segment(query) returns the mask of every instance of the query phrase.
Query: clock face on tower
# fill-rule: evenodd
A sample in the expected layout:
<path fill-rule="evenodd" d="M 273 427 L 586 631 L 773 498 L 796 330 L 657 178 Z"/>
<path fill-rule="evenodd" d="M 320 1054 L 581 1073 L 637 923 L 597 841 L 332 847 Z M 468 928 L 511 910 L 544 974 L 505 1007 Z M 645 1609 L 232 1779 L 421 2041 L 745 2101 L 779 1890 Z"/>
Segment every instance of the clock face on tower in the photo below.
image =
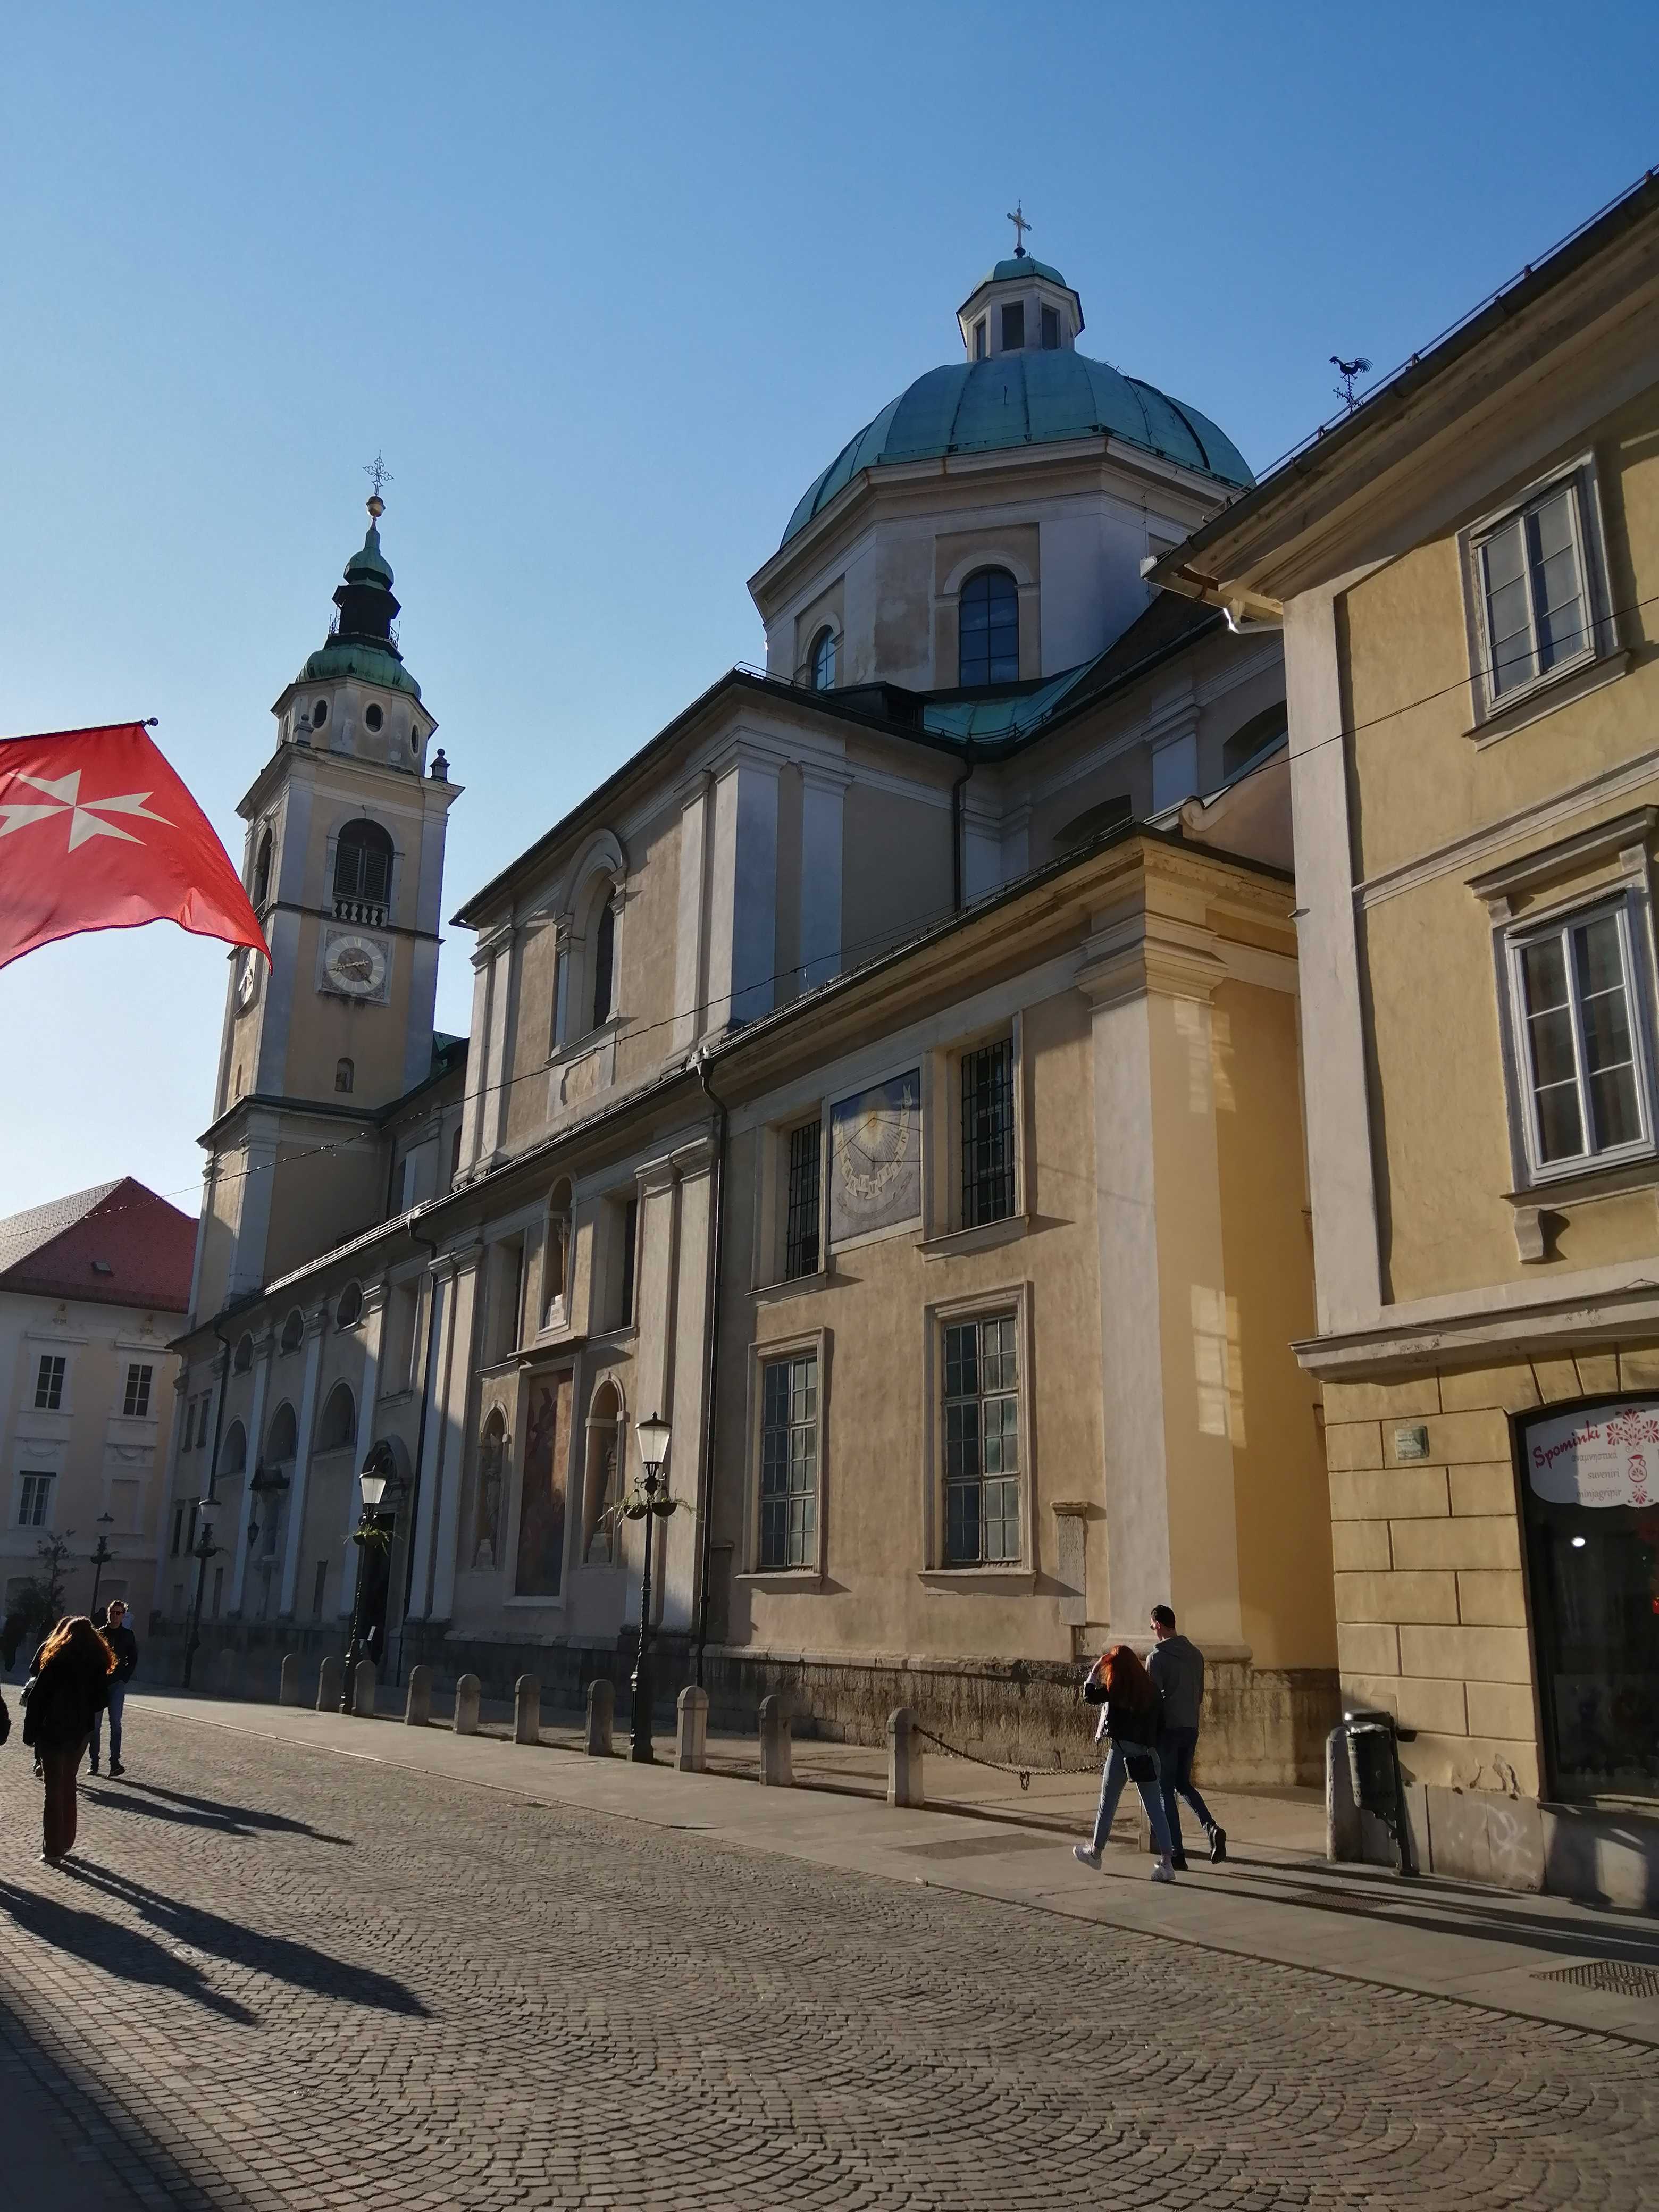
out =
<path fill-rule="evenodd" d="M 381 939 L 360 933 L 345 931 L 330 935 L 323 949 L 321 988 L 351 998 L 364 1000 L 384 1000 L 390 963 L 389 948 Z"/>

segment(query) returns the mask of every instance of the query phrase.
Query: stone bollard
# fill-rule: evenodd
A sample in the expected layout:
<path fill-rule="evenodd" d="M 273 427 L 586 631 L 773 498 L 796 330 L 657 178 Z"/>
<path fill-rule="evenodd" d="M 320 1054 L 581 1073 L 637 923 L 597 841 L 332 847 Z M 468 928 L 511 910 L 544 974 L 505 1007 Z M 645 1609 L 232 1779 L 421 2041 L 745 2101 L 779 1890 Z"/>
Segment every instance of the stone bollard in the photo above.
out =
<path fill-rule="evenodd" d="M 520 1744 L 537 1744 L 539 1741 L 539 1713 L 540 1684 L 537 1677 L 526 1674 L 518 1678 L 515 1686 L 514 1742 Z"/>
<path fill-rule="evenodd" d="M 319 1711 L 337 1711 L 340 1705 L 343 1679 L 343 1667 L 340 1658 L 331 1654 L 324 1657 L 320 1662 L 316 1708 Z"/>
<path fill-rule="evenodd" d="M 210 1673 L 210 1688 L 212 1694 L 224 1698 L 234 1698 L 238 1692 L 240 1670 L 239 1654 L 232 1648 L 227 1646 L 220 1649 L 214 1656 Z"/>
<path fill-rule="evenodd" d="M 793 1786 L 792 1738 L 789 1710 L 785 1699 L 772 1692 L 761 1699 L 759 1708 L 760 1754 L 760 1780 L 763 1784 L 775 1786 Z"/>
<path fill-rule="evenodd" d="M 708 1697 L 705 1689 L 690 1685 L 681 1691 L 677 1702 L 678 1731 L 676 1765 L 680 1771 L 702 1771 L 706 1768 L 706 1754 Z"/>
<path fill-rule="evenodd" d="M 425 1726 L 430 1723 L 433 1670 L 426 1665 L 417 1665 L 411 1671 L 407 1690 L 405 1725 Z"/>
<path fill-rule="evenodd" d="M 299 1706 L 301 1703 L 300 1663 L 298 1653 L 288 1652 L 282 1657 L 279 1677 L 279 1701 L 283 1705 Z"/>
<path fill-rule="evenodd" d="M 605 1677 L 590 1681 L 586 1692 L 586 1750 L 588 1755 L 609 1758 L 612 1753 L 612 1743 L 615 1693 L 613 1682 Z"/>
<path fill-rule="evenodd" d="M 453 1726 L 454 1733 L 471 1735 L 478 1731 L 481 1684 L 476 1674 L 467 1674 L 458 1678 L 455 1692 Z"/>
<path fill-rule="evenodd" d="M 372 1658 L 365 1657 L 358 1662 L 354 1671 L 352 1709 L 356 1715 L 372 1717 L 375 1715 L 378 1683 L 376 1666 Z"/>
<path fill-rule="evenodd" d="M 921 1807 L 924 1802 L 922 1740 L 915 1730 L 915 1714 L 909 1709 L 901 1707 L 890 1712 L 887 1724 L 888 1752 L 887 1802 L 893 1807 Z"/>

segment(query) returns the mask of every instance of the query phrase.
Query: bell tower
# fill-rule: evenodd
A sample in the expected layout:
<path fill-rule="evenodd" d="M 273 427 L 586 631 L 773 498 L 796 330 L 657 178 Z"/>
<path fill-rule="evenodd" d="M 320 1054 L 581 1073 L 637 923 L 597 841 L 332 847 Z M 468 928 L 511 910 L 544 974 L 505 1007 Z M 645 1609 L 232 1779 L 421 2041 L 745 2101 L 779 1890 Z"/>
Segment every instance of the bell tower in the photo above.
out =
<path fill-rule="evenodd" d="M 364 543 L 347 561 L 327 638 L 275 702 L 276 748 L 238 807 L 246 823 L 244 878 L 272 951 L 270 969 L 257 954 L 232 959 L 212 1121 L 201 1140 L 210 1154 L 193 1313 L 204 1316 L 371 1224 L 384 1209 L 376 1113 L 430 1074 L 447 815 L 456 796 L 442 750 L 428 751 L 436 725 L 401 656 L 392 572 L 380 544 L 382 471 L 377 463 Z"/>

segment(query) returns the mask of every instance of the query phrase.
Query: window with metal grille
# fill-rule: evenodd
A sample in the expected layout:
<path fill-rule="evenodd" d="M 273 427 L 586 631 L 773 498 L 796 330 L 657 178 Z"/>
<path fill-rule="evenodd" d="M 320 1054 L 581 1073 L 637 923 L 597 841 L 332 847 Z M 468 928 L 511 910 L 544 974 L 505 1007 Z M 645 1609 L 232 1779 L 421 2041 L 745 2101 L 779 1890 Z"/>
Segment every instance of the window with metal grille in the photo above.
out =
<path fill-rule="evenodd" d="M 1016 1316 L 1011 1313 L 950 1325 L 944 1332 L 944 1411 L 945 1434 L 945 1553 L 947 1565 L 1005 1563 L 1020 1559 L 1019 1434 Z"/>
<path fill-rule="evenodd" d="M 1017 302 L 1005 305 L 1001 310 L 1001 347 L 1004 351 L 1019 349 L 1024 346 L 1024 304 Z"/>
<path fill-rule="evenodd" d="M 23 1472 L 21 1480 L 20 1508 L 17 1524 L 21 1527 L 38 1527 L 45 1524 L 53 1476 L 49 1472 Z"/>
<path fill-rule="evenodd" d="M 784 1273 L 790 1279 L 816 1273 L 819 1264 L 820 1226 L 821 1123 L 817 1120 L 791 1131 L 788 1139 L 788 1170 Z"/>
<path fill-rule="evenodd" d="M 1045 305 L 1041 309 L 1041 342 L 1042 349 L 1048 350 L 1058 349 L 1060 344 L 1060 316 L 1056 308 Z"/>
<path fill-rule="evenodd" d="M 123 1408 L 124 1417 L 146 1419 L 149 1412 L 153 1379 L 153 1368 L 150 1364 L 131 1364 L 127 1366 Z"/>
<path fill-rule="evenodd" d="M 1512 940 L 1510 946 L 1517 1040 L 1524 1074 L 1528 1149 L 1536 1167 L 1638 1151 L 1650 1144 L 1653 1113 L 1643 1052 L 1635 1028 L 1638 1006 L 1628 908 L 1621 903 Z"/>
<path fill-rule="evenodd" d="M 1571 480 L 1553 487 L 1475 541 L 1487 655 L 1486 690 L 1493 702 L 1591 648 L 1592 634 L 1578 484 Z"/>
<path fill-rule="evenodd" d="M 1011 1217 L 1015 1211 L 1015 1158 L 1012 1041 L 1006 1038 L 963 1054 L 961 1061 L 962 1226 L 969 1228 Z"/>
<path fill-rule="evenodd" d="M 760 1565 L 763 1569 L 812 1566 L 817 1559 L 817 1419 L 818 1382 L 817 1354 L 805 1353 L 767 1363 L 763 1370 L 760 1502 Z"/>
<path fill-rule="evenodd" d="M 65 1355 L 42 1355 L 39 1360 L 34 1400 L 34 1409 L 55 1411 L 61 1409 L 66 1362 Z"/>
<path fill-rule="evenodd" d="M 1018 681 L 1019 673 L 1018 586 L 1012 574 L 1000 568 L 979 570 L 963 586 L 958 602 L 959 636 L 958 684 L 966 687 Z"/>

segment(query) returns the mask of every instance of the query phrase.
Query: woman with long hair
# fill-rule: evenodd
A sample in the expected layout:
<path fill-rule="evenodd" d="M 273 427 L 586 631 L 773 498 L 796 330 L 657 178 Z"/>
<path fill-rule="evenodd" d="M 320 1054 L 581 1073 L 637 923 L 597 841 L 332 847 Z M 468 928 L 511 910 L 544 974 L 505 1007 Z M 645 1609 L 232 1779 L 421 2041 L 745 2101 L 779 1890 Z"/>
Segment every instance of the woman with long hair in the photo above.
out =
<path fill-rule="evenodd" d="M 78 1616 L 60 1620 L 40 1650 L 26 1711 L 24 1738 L 33 1747 L 45 1774 L 42 1861 L 58 1865 L 74 1846 L 77 1826 L 76 1771 L 90 1740 L 94 1717 L 104 1710 L 118 1659 L 114 1651 L 88 1617 Z"/>
<path fill-rule="evenodd" d="M 1159 1790 L 1160 1768 L 1157 1748 L 1161 1726 L 1161 1696 L 1135 1652 L 1127 1644 L 1118 1644 L 1097 1661 L 1083 1686 L 1085 1700 L 1101 1707 L 1095 1740 L 1109 1743 L 1091 1844 L 1074 1844 L 1074 1857 L 1097 1870 L 1126 1780 L 1134 1780 L 1147 1816 L 1158 1858 L 1151 1878 L 1166 1883 L 1174 1880 L 1170 1836 Z"/>

